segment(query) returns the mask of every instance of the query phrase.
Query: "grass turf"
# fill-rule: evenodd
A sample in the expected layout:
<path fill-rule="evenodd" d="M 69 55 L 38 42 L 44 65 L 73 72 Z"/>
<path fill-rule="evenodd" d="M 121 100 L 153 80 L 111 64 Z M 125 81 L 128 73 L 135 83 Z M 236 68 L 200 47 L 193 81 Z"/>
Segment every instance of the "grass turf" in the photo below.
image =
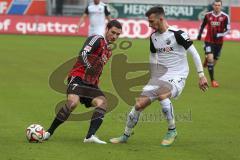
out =
<path fill-rule="evenodd" d="M 135 130 L 135 135 L 133 135 L 127 144 L 114 145 L 112 144 L 103 145 L 91 144 L 85 144 L 82 142 L 86 134 L 89 123 L 88 121 L 67 122 L 58 129 L 53 137 L 46 143 L 31 144 L 26 141 L 25 134 L 25 130 L 27 126 L 33 123 L 37 123 L 42 125 L 46 128 L 49 126 L 55 114 L 54 109 L 56 104 L 65 98 L 65 95 L 54 91 L 49 85 L 49 77 L 55 69 L 68 60 L 77 55 L 85 38 L 75 37 L 22 36 L 10 35 L 0 35 L 0 110 L 0 159 L 5 160 L 20 160 L 61 159 L 65 160 L 72 159 L 112 159 L 116 160 L 129 159 L 133 160 L 150 159 L 204 160 L 223 160 L 228 159 L 235 160 L 240 159 L 239 146 L 240 141 L 239 136 L 240 129 L 239 116 L 240 110 L 239 105 L 240 85 L 238 84 L 240 76 L 238 72 L 240 68 L 238 65 L 240 58 L 239 52 L 240 48 L 239 42 L 225 42 L 223 47 L 221 59 L 217 65 L 215 72 L 216 78 L 220 83 L 220 87 L 216 89 L 210 88 L 207 93 L 202 93 L 198 88 L 198 81 L 193 62 L 189 56 L 190 66 L 190 73 L 184 91 L 178 100 L 172 100 L 177 118 L 178 139 L 173 146 L 166 148 L 160 146 L 160 142 L 166 131 L 166 125 L 165 121 L 157 116 L 161 111 L 160 105 L 156 102 L 146 109 Z M 118 95 L 112 84 L 110 70 L 110 63 L 105 67 L 100 86 L 104 90 L 112 93 L 119 98 L 119 103 L 115 110 L 106 115 L 104 122 L 97 134 L 102 139 L 108 141 L 109 138 L 121 135 L 124 128 L 126 115 L 130 108 Z M 123 52 L 127 54 L 129 62 L 147 62 L 149 53 L 148 40 L 130 40 L 133 46 L 127 50 L 118 49 L 114 51 L 115 55 Z M 202 42 L 194 42 L 199 52 L 203 55 Z M 86 111 L 83 106 L 79 106 L 75 113 Z M 123 41 L 121 38 L 118 42 Z"/>

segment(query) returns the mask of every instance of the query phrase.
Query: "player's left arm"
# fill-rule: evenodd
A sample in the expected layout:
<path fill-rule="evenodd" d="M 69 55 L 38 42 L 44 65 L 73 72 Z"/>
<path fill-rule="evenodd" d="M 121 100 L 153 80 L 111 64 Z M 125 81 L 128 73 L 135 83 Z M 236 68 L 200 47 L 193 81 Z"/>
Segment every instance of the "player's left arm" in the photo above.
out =
<path fill-rule="evenodd" d="M 198 52 L 193 44 L 186 50 L 192 55 L 192 57 L 194 61 L 195 66 L 198 73 L 199 79 L 199 88 L 204 91 L 206 91 L 208 87 L 208 84 L 207 79 L 204 74 L 203 67 L 201 61 L 201 59 Z"/>
<path fill-rule="evenodd" d="M 230 31 L 230 27 L 231 29 L 230 24 L 230 20 L 229 16 L 227 16 L 224 22 L 224 32 L 222 33 L 217 33 L 216 37 L 218 38 L 223 37 L 229 33 Z"/>
<path fill-rule="evenodd" d="M 104 12 L 107 20 L 110 21 L 111 19 L 110 13 L 107 6 L 105 4 L 104 8 Z"/>
<path fill-rule="evenodd" d="M 194 45 L 193 44 L 192 39 L 191 41 L 187 33 L 184 32 L 180 30 L 174 35 L 176 35 L 176 39 L 178 44 L 181 45 L 191 54 L 194 61 L 195 66 L 199 77 L 199 86 L 201 90 L 206 91 L 208 87 L 208 84 L 207 79 L 204 74 L 202 63 L 201 64 L 201 59 Z"/>

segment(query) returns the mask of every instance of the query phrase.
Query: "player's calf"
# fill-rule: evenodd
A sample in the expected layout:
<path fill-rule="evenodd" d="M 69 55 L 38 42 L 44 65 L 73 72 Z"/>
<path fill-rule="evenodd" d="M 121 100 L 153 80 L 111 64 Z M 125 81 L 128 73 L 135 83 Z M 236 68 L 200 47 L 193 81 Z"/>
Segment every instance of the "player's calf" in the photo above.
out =
<path fill-rule="evenodd" d="M 136 107 L 134 106 L 128 116 L 126 125 L 125 130 L 123 135 L 119 137 L 110 139 L 110 142 L 115 144 L 120 143 L 126 143 L 128 139 L 132 133 L 133 128 L 135 127 L 137 123 L 141 112 L 136 110 Z"/>
<path fill-rule="evenodd" d="M 65 106 L 61 107 L 52 123 L 50 127 L 47 131 L 50 135 L 49 134 L 49 138 L 51 134 L 52 136 L 57 127 L 66 121 L 75 107 L 77 106 L 77 103 L 75 103 L 72 101 L 68 100 L 64 105 Z"/>

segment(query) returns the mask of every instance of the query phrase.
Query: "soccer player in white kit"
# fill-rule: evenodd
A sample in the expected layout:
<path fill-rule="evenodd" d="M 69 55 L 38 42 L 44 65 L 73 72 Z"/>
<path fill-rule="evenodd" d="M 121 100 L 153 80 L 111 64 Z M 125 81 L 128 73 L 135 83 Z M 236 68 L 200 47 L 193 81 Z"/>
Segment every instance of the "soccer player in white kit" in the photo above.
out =
<path fill-rule="evenodd" d="M 104 36 L 105 32 L 106 24 L 105 20 L 106 18 L 109 22 L 111 20 L 110 13 L 107 8 L 106 4 L 105 4 L 99 0 L 95 0 L 87 6 L 83 15 L 80 19 L 80 21 L 77 30 L 78 32 L 79 27 L 83 25 L 84 23 L 85 18 L 88 16 L 89 18 L 89 29 L 88 36 L 96 35 L 100 35 Z"/>
<path fill-rule="evenodd" d="M 189 68 L 186 53 L 188 52 L 192 55 L 197 71 L 199 78 L 199 86 L 201 90 L 206 91 L 208 87 L 208 83 L 206 78 L 204 75 L 203 69 L 200 57 L 192 42 L 186 33 L 180 30 L 168 25 L 164 12 L 163 8 L 159 6 L 148 9 L 146 13 L 146 17 L 148 17 L 149 25 L 152 29 L 157 30 L 151 34 L 150 39 L 150 50 L 151 78 L 148 83 L 143 89 L 142 93 L 137 99 L 135 105 L 130 112 L 128 116 L 126 125 L 125 130 L 123 135 L 119 137 L 110 139 L 110 143 L 125 143 L 132 134 L 132 130 L 137 123 L 141 112 L 155 100 L 159 101 L 162 107 L 162 111 L 167 120 L 168 126 L 168 130 L 161 143 L 162 146 L 170 146 L 174 141 L 177 135 L 177 133 L 174 116 L 173 110 L 173 106 L 171 102 L 170 98 L 177 98 L 181 93 L 184 87 L 186 78 L 187 78 L 189 72 Z"/>

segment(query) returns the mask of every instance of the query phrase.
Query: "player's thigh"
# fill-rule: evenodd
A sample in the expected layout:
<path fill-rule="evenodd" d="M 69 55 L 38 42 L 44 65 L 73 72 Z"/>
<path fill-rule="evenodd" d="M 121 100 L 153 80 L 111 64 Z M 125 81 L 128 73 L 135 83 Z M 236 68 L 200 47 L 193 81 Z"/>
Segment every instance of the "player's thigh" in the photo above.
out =
<path fill-rule="evenodd" d="M 104 96 L 103 92 L 96 86 L 88 84 L 87 84 L 79 77 L 70 77 L 68 80 L 68 86 L 67 93 L 72 100 L 73 101 L 76 103 L 77 100 L 81 102 L 80 103 L 85 105 L 88 109 L 88 107 L 92 107 L 92 103 L 93 99 L 100 96 Z"/>
<path fill-rule="evenodd" d="M 222 45 L 223 44 L 215 44 L 214 46 L 214 50 L 213 55 L 214 53 L 214 59 L 215 61 L 219 59 L 221 55 Z"/>
<path fill-rule="evenodd" d="M 214 60 L 214 54 L 213 53 L 209 53 L 208 55 L 207 53 L 207 61 L 209 62 L 213 62 Z"/>
<path fill-rule="evenodd" d="M 75 77 L 69 77 L 68 80 L 67 96 L 67 104 L 68 102 L 67 106 L 70 107 L 71 110 L 73 111 L 77 106 L 79 102 L 79 95 L 77 93 L 78 88 L 75 88 L 79 86 L 79 84 L 77 83 L 79 83 L 77 78 Z"/>
<path fill-rule="evenodd" d="M 185 86 L 185 78 L 177 77 L 175 77 L 171 79 L 168 79 L 168 81 L 171 85 L 172 86 L 171 91 L 171 96 L 170 94 L 169 98 L 178 98 L 182 92 Z M 167 93 L 164 95 L 162 95 L 161 99 L 167 98 L 168 94 Z"/>
<path fill-rule="evenodd" d="M 150 97 L 148 98 L 152 101 L 154 101 L 160 98 L 158 97 L 161 95 L 163 95 L 171 93 L 172 88 L 172 84 L 168 82 L 167 78 L 162 77 L 160 77 L 164 79 L 161 79 L 153 78 L 149 80 L 148 84 L 144 86 L 143 91 L 141 95 L 143 96 Z"/>
<path fill-rule="evenodd" d="M 214 53 L 213 55 L 214 51 L 214 47 L 212 43 L 205 42 L 204 51 L 205 49 L 205 54 L 207 58 L 208 62 L 213 62 L 214 58 Z"/>

